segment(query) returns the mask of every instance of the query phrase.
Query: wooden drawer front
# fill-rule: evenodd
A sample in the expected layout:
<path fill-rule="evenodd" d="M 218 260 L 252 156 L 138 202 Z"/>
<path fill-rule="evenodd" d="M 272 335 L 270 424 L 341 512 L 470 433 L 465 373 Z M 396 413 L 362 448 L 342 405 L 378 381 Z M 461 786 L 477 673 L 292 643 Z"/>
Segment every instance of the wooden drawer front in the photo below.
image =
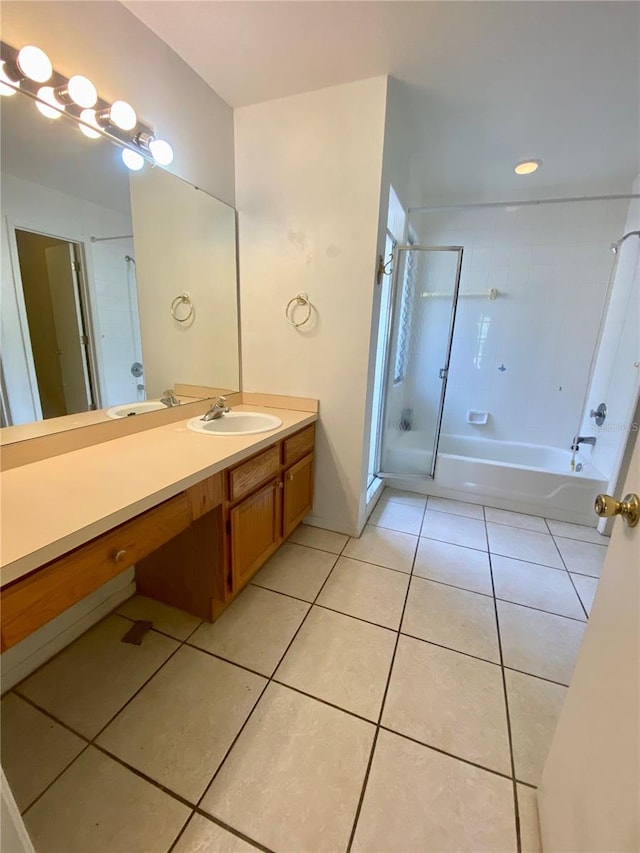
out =
<path fill-rule="evenodd" d="M 266 560 L 277 548 L 280 542 L 279 482 L 274 481 L 261 489 L 255 494 L 238 504 L 229 514 L 232 574 L 232 591 L 234 595 L 243 587 Z"/>
<path fill-rule="evenodd" d="M 147 555 L 190 525 L 190 508 L 188 495 L 184 492 L 174 498 L 78 548 L 3 590 L 0 594 L 2 649 L 12 646 L 27 636 L 143 557 Z"/>
<path fill-rule="evenodd" d="M 287 470 L 284 474 L 283 537 L 288 537 L 312 508 L 313 496 L 313 454 L 309 454 Z"/>
<path fill-rule="evenodd" d="M 189 488 L 187 491 L 190 503 L 192 517 L 194 521 L 221 504 L 223 500 L 223 475 L 222 472 L 206 479 Z"/>
<path fill-rule="evenodd" d="M 229 500 L 233 502 L 246 495 L 277 474 L 279 470 L 279 446 L 275 445 L 229 472 Z"/>
<path fill-rule="evenodd" d="M 286 466 L 293 463 L 313 450 L 315 439 L 315 425 L 312 425 L 288 438 L 284 442 L 284 456 L 283 461 Z"/>

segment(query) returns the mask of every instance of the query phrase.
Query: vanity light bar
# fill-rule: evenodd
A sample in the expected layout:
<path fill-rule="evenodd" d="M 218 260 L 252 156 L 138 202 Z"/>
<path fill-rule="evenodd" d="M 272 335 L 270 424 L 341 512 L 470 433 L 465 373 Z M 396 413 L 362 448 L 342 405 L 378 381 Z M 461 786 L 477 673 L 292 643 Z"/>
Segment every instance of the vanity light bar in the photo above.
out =
<path fill-rule="evenodd" d="M 90 138 L 98 138 L 101 134 L 123 145 L 122 160 L 129 169 L 140 170 L 146 161 L 165 166 L 173 161 L 173 149 L 167 141 L 157 138 L 152 129 L 140 122 L 133 107 L 121 99 L 110 103 L 100 98 L 93 83 L 83 75 L 74 75 L 69 78 L 55 71 L 47 55 L 39 48 L 33 45 L 27 45 L 18 50 L 0 41 L 0 96 L 8 96 L 20 91 L 33 98 L 39 111 L 48 119 L 56 119 L 64 114 L 76 121 L 84 135 Z"/>

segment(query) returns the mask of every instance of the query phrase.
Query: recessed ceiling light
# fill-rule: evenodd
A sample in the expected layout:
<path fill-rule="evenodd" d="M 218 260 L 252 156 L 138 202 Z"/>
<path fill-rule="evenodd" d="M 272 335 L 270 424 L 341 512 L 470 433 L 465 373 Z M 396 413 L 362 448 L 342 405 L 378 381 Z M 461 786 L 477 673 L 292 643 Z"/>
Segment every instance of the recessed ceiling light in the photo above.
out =
<path fill-rule="evenodd" d="M 515 173 L 519 175 L 526 175 L 534 173 L 542 164 L 542 160 L 525 160 L 527 161 L 522 161 L 516 164 L 514 168 Z"/>

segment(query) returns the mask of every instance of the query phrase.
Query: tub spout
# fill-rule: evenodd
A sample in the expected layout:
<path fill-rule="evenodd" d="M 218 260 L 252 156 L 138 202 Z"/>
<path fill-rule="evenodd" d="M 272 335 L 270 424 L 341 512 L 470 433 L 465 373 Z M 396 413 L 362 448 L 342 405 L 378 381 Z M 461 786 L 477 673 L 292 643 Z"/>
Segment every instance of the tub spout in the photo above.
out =
<path fill-rule="evenodd" d="M 588 444 L 595 447 L 596 441 L 596 436 L 574 436 L 571 448 L 572 451 L 578 451 L 580 444 Z"/>

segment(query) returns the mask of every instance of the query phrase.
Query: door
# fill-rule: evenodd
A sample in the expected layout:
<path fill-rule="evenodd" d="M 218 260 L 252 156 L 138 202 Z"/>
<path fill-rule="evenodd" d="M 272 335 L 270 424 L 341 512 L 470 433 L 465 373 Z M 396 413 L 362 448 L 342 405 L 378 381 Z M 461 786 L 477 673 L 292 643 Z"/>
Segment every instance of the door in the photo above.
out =
<path fill-rule="evenodd" d="M 281 503 L 280 492 L 283 487 L 282 482 L 273 481 L 233 508 L 229 514 L 230 526 L 230 541 L 233 594 L 239 592 L 257 570 L 276 549 L 282 540 L 280 535 L 281 517 Z"/>
<path fill-rule="evenodd" d="M 283 530 L 284 539 L 288 537 L 312 508 L 313 494 L 313 454 L 309 454 L 284 472 Z"/>
<path fill-rule="evenodd" d="M 376 475 L 382 477 L 434 477 L 459 287 L 463 247 L 431 247 L 416 245 L 397 245 L 394 250 L 392 308 L 385 369 L 386 375 L 378 429 L 379 436 L 376 460 Z"/>
<path fill-rule="evenodd" d="M 94 407 L 89 373 L 88 344 L 80 298 L 77 272 L 78 266 L 72 243 L 49 247 L 45 251 L 60 366 L 67 414 L 87 411 Z"/>
<path fill-rule="evenodd" d="M 632 529 L 617 517 L 584 639 L 545 767 L 538 795 L 542 842 L 545 853 L 576 851 L 583 853 L 636 853 L 640 848 L 640 523 Z M 618 499 L 631 492 L 640 493 L 640 442 L 636 441 L 624 487 Z"/>

